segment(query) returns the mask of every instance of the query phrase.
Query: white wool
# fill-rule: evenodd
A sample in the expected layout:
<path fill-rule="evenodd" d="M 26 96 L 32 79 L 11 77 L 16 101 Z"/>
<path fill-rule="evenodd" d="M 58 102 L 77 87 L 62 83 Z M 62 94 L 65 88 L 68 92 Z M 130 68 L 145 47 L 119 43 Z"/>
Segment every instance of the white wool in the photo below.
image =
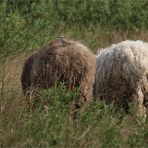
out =
<path fill-rule="evenodd" d="M 139 103 L 142 99 L 141 104 L 143 104 L 144 100 L 147 99 L 148 89 L 148 79 L 147 81 L 148 73 L 148 43 L 139 40 L 137 41 L 126 40 L 116 44 L 114 44 L 107 48 L 100 50 L 99 54 L 96 57 L 97 64 L 96 71 L 96 77 L 95 88 L 94 86 L 95 91 L 94 91 L 96 96 L 104 99 L 108 102 L 112 102 L 113 101 L 118 103 L 126 101 L 131 101 L 135 100 Z M 143 95 L 138 95 L 141 94 Z"/>

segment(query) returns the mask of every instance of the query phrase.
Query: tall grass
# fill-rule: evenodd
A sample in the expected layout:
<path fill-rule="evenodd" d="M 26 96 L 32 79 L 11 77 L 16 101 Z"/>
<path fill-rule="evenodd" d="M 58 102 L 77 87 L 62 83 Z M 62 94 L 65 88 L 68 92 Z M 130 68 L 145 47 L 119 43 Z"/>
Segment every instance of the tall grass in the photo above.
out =
<path fill-rule="evenodd" d="M 148 16 L 147 6 L 148 0 L 88 0 L 87 1 L 77 0 L 70 1 L 66 0 L 39 0 L 35 1 L 31 0 L 23 1 L 25 0 L 4 0 L 0 2 L 0 88 L 0 147 L 104 147 L 102 148 L 111 147 L 130 147 L 137 148 L 141 147 L 146 148 L 148 144 L 148 121 L 144 123 L 137 122 L 135 116 L 128 115 L 123 112 L 116 112 L 112 105 L 106 105 L 103 101 L 91 102 L 75 120 L 71 119 L 72 110 L 71 112 L 72 100 L 78 95 L 79 91 L 68 92 L 63 85 L 58 87 L 54 87 L 48 90 L 42 90 L 34 97 L 30 95 L 28 99 L 22 94 L 20 81 L 20 77 L 22 70 L 23 63 L 28 56 L 30 52 L 40 49 L 45 44 L 49 41 L 58 38 L 63 35 L 67 38 L 78 40 L 85 44 L 95 53 L 98 48 L 102 48 L 108 46 L 113 43 L 128 39 L 140 39 L 148 42 L 148 26 L 147 22 Z"/>
<path fill-rule="evenodd" d="M 122 122 L 120 118 L 122 114 L 115 112 L 112 105 L 108 106 L 103 102 L 99 101 L 90 103 L 80 116 L 76 119 L 72 120 L 69 106 L 70 100 L 74 98 L 77 92 L 68 92 L 63 86 L 59 86 L 61 87 L 41 91 L 38 97 L 38 102 L 34 102 L 34 100 L 30 100 L 28 104 L 27 102 L 19 104 L 15 99 L 15 104 L 11 104 L 11 107 L 4 112 L 1 117 L 1 141 L 0 146 L 3 147 L 146 147 L 147 143 L 146 134 L 147 136 L 147 123 L 141 126 L 136 122 L 135 118 L 129 116 L 125 116 L 122 120 Z M 14 108 L 19 107 L 16 111 Z M 36 106 L 32 106 L 33 104 Z M 31 107 L 31 111 L 29 108 Z"/>

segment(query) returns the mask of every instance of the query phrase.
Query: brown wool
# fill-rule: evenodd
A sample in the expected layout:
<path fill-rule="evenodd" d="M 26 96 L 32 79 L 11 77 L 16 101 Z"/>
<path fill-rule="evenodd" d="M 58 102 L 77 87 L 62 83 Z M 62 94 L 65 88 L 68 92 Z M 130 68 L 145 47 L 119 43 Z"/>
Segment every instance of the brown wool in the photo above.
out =
<path fill-rule="evenodd" d="M 21 79 L 22 83 L 22 88 L 24 92 L 29 89 L 33 87 L 38 87 L 42 88 L 47 89 L 53 86 L 55 83 L 60 82 L 65 82 L 67 85 L 67 89 L 72 90 L 77 87 L 80 87 L 81 93 L 80 102 L 88 101 L 92 99 L 92 90 L 95 78 L 96 66 L 96 61 L 95 57 L 91 51 L 85 46 L 82 44 L 78 42 L 67 40 L 62 38 L 49 43 L 36 53 L 33 53 L 26 61 L 24 65 Z"/>

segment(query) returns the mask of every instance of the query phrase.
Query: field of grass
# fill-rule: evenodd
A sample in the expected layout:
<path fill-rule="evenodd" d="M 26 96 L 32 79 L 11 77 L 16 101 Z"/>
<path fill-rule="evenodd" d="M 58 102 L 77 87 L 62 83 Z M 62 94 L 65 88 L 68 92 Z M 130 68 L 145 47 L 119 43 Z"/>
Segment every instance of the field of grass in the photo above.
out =
<path fill-rule="evenodd" d="M 0 148 L 11 147 L 66 147 L 79 147 L 124 148 L 148 148 L 148 120 L 144 123 L 138 121 L 134 114 L 134 110 L 131 111 L 131 114 L 126 114 L 122 111 L 116 112 L 112 105 L 107 105 L 103 102 L 99 100 L 95 102 L 91 102 L 78 117 L 74 121 L 71 117 L 72 112 L 70 108 L 72 101 L 78 94 L 78 89 L 72 92 L 68 92 L 62 83 L 59 87 L 54 87 L 48 90 L 40 90 L 36 97 L 30 96 L 27 99 L 22 93 L 20 80 L 23 64 L 31 52 L 39 50 L 42 46 L 51 40 L 57 39 L 62 35 L 68 39 L 79 40 L 90 48 L 95 54 L 97 50 L 111 45 L 112 44 L 128 39 L 148 41 L 148 0 L 117 0 L 89 0 L 85 1 L 79 0 L 70 1 L 66 0 L 57 1 L 51 0 L 41 0 L 37 2 L 29 3 L 31 1 L 16 0 L 15 3 L 10 3 L 10 0 L 0 1 L 0 34 Z"/>

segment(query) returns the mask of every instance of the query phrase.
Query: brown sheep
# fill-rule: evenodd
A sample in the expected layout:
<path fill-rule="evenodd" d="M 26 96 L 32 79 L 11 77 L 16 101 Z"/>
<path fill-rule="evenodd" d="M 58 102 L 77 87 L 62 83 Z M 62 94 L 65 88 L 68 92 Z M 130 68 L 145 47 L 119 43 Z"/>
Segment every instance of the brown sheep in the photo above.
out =
<path fill-rule="evenodd" d="M 90 101 L 92 98 L 92 90 L 95 78 L 96 66 L 96 61 L 95 57 L 91 51 L 85 46 L 81 43 L 64 39 L 60 39 L 49 43 L 36 53 L 30 56 L 30 58 L 26 61 L 23 69 L 21 81 L 22 81 L 22 88 L 24 92 L 31 87 L 38 87 L 42 88 L 47 89 L 51 87 L 57 82 L 66 82 L 67 84 L 67 89 L 72 90 L 77 87 L 80 87 L 81 93 L 80 97 L 81 96 L 78 100 L 78 104 L 80 104 L 84 102 L 85 101 Z"/>
<path fill-rule="evenodd" d="M 138 105 L 138 111 L 137 115 L 143 116 L 146 117 L 146 108 L 145 104 L 148 99 L 148 44 L 144 42 L 140 41 L 132 41 L 128 40 L 117 44 L 111 46 L 111 47 L 101 50 L 101 52 L 97 55 L 96 60 L 97 60 L 96 77 L 95 87 L 94 88 L 95 96 L 101 99 L 103 99 L 108 103 L 114 102 L 117 106 L 118 107 L 123 106 L 126 111 L 129 107 L 129 103 L 132 102 Z"/>

